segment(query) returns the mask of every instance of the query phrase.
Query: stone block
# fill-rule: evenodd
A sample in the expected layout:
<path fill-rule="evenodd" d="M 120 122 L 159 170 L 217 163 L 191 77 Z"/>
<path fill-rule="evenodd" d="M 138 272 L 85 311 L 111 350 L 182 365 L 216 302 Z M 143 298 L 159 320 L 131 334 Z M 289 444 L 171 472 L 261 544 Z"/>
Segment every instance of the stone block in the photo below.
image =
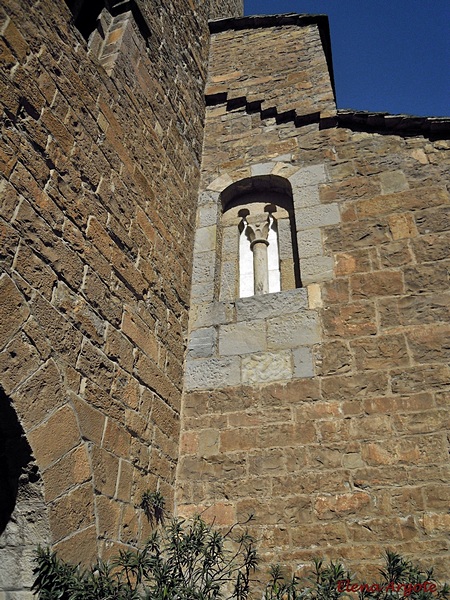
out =
<path fill-rule="evenodd" d="M 355 299 L 363 299 L 372 298 L 376 296 L 390 296 L 404 294 L 403 274 L 398 271 L 391 271 L 385 270 L 383 271 L 377 271 L 367 274 L 357 274 L 352 276 L 350 281 L 352 296 Z"/>
<path fill-rule="evenodd" d="M 307 292 L 305 288 L 299 288 L 297 289 L 239 299 L 235 302 L 237 322 L 259 319 L 265 319 L 289 314 L 293 314 L 306 309 L 308 305 Z"/>
<path fill-rule="evenodd" d="M 319 309 L 317 308 L 322 308 L 323 304 L 322 298 L 321 289 L 319 284 L 314 283 L 307 286 L 308 304 L 308 308 L 312 310 Z"/>
<path fill-rule="evenodd" d="M 223 261 L 221 265 L 221 272 L 220 291 L 219 300 L 222 302 L 231 302 L 236 298 L 238 285 L 237 276 L 238 267 L 236 261 Z"/>
<path fill-rule="evenodd" d="M 450 326 L 443 323 L 424 327 L 420 326 L 409 330 L 406 335 L 413 360 L 417 363 L 446 363 L 450 362 Z"/>
<path fill-rule="evenodd" d="M 346 373 L 352 370 L 354 362 L 354 359 L 346 342 L 335 340 L 321 345 L 319 350 L 321 365 L 320 370 L 321 374 L 326 375 L 341 374 Z"/>
<path fill-rule="evenodd" d="M 198 284 L 193 284 L 191 288 L 191 302 L 195 304 L 199 301 L 204 301 L 214 302 L 214 280 L 209 281 L 204 283 Z"/>
<path fill-rule="evenodd" d="M 43 472 L 43 477 L 45 488 L 45 496 L 47 501 L 51 502 L 56 498 L 65 493 L 71 488 L 82 484 L 89 480 L 92 476 L 87 449 L 85 444 L 81 444 Z"/>
<path fill-rule="evenodd" d="M 301 347 L 293 350 L 293 378 L 307 378 L 314 377 L 315 371 L 313 356 L 311 348 L 307 347 Z"/>
<path fill-rule="evenodd" d="M 296 223 L 297 231 L 302 231 L 307 229 L 311 229 L 333 225 L 340 223 L 340 215 L 338 205 L 337 203 L 329 203 L 331 204 L 323 205 L 313 206 L 296 210 Z"/>
<path fill-rule="evenodd" d="M 240 322 L 235 324 L 223 325 L 219 327 L 219 334 L 218 338 L 219 350 L 219 355 L 222 356 L 249 354 L 255 352 L 266 351 L 266 328 L 264 320 L 254 320 L 252 321 Z"/>
<path fill-rule="evenodd" d="M 324 251 L 321 232 L 319 228 L 315 229 L 311 229 L 304 231 L 299 231 L 297 234 L 298 254 L 301 261 L 301 267 L 303 264 L 303 259 L 319 256 L 323 256 Z"/>
<path fill-rule="evenodd" d="M 60 558 L 72 564 L 77 564 L 81 563 L 82 566 L 87 567 L 95 563 L 98 557 L 97 534 L 96 524 L 93 524 L 85 529 L 76 533 L 70 537 L 55 544 L 54 547 Z"/>
<path fill-rule="evenodd" d="M 450 199 L 446 191 L 436 187 L 418 187 L 413 189 L 390 194 L 381 195 L 367 200 L 360 200 L 357 204 L 357 210 L 359 218 L 376 217 L 382 214 L 389 214 L 397 211 L 416 210 L 421 210 L 424 206 L 424 198 L 426 198 L 426 205 L 428 208 L 441 205 L 449 205 Z"/>
<path fill-rule="evenodd" d="M 93 310 L 82 296 L 71 291 L 69 287 L 63 282 L 59 281 L 53 291 L 53 297 L 52 302 L 55 307 L 69 318 L 75 325 L 82 332 L 96 344 L 102 344 L 104 339 L 105 325 L 104 320 Z"/>
<path fill-rule="evenodd" d="M 265 163 L 261 163 L 255 164 L 251 166 L 251 174 L 252 176 L 267 175 L 272 173 L 273 166 L 274 166 L 272 162 L 267 162 Z"/>
<path fill-rule="evenodd" d="M 34 346 L 29 343 L 27 338 L 23 335 L 19 335 L 12 339 L 12 340 L 0 354 L 0 369 L 2 373 L 2 386 L 6 394 L 10 394 L 26 379 L 36 371 L 42 363 L 41 359 Z"/>
<path fill-rule="evenodd" d="M 260 385 L 271 382 L 280 381 L 284 381 L 292 379 L 292 361 L 291 352 L 287 351 L 261 353 L 248 355 L 242 358 L 242 383 L 246 385 Z"/>
<path fill-rule="evenodd" d="M 93 445 L 91 449 L 91 461 L 94 478 L 94 490 L 111 498 L 113 497 L 115 493 L 119 470 L 119 458 L 95 445 Z"/>
<path fill-rule="evenodd" d="M 216 331 L 214 327 L 209 327 L 195 330 L 191 332 L 188 343 L 187 354 L 188 359 L 193 358 L 206 358 L 214 355 L 216 344 Z"/>
<path fill-rule="evenodd" d="M 293 188 L 293 197 L 295 213 L 297 216 L 297 211 L 303 209 L 317 206 L 321 204 L 319 189 L 318 185 L 312 185 L 299 188 Z"/>
<path fill-rule="evenodd" d="M 234 303 L 226 303 L 214 301 L 210 303 L 203 303 L 195 304 L 191 307 L 190 316 L 190 326 L 192 329 L 228 323 L 234 321 L 235 317 L 235 312 Z"/>
<path fill-rule="evenodd" d="M 65 402 L 66 396 L 61 375 L 53 359 L 52 358 L 22 384 L 15 395 L 15 406 L 26 431 L 42 422 L 49 414 Z"/>
<path fill-rule="evenodd" d="M 36 320 L 41 327 L 46 333 L 47 337 L 51 343 L 54 351 L 64 357 L 64 360 L 75 366 L 79 354 L 83 335 L 46 300 L 41 295 L 35 295 L 31 305 L 31 309 Z"/>
<path fill-rule="evenodd" d="M 133 342 L 134 348 L 138 348 L 144 352 L 157 363 L 159 356 L 159 346 L 158 341 L 153 330 L 134 312 L 130 306 L 125 305 L 122 318 L 121 329 L 123 333 Z"/>
<path fill-rule="evenodd" d="M 389 171 L 380 173 L 380 178 L 381 188 L 382 194 L 389 194 L 399 192 L 408 189 L 408 183 L 405 174 L 401 171 Z"/>
<path fill-rule="evenodd" d="M 34 429 L 28 434 L 28 438 L 39 467 L 44 469 L 63 456 L 79 444 L 81 440 L 78 424 L 75 414 L 71 407 L 66 405 L 52 414 L 46 421 Z"/>
<path fill-rule="evenodd" d="M 417 228 L 414 221 L 413 217 L 411 213 L 402 213 L 389 216 L 388 220 L 389 226 L 393 239 L 396 240 L 415 237 L 418 235 Z"/>
<path fill-rule="evenodd" d="M 220 194 L 217 192 L 209 190 L 200 193 L 198 198 L 198 202 L 199 206 L 215 205 L 217 206 Z"/>
<path fill-rule="evenodd" d="M 0 277 L 0 305 L 1 309 L 0 324 L 0 348 L 2 348 L 8 343 L 21 327 L 31 313 L 25 299 L 19 291 L 11 278 L 4 272 Z"/>
<path fill-rule="evenodd" d="M 326 182 L 327 178 L 324 164 L 320 164 L 316 165 L 313 165 L 299 169 L 299 170 L 288 178 L 293 188 L 296 187 L 301 188 L 307 186 L 313 186 L 322 183 Z"/>
<path fill-rule="evenodd" d="M 213 226 L 204 227 L 197 229 L 195 234 L 194 249 L 194 253 L 199 253 L 207 251 L 215 251 L 216 247 L 216 225 L 211 225 Z"/>
<path fill-rule="evenodd" d="M 187 390 L 204 389 L 233 386 L 240 384 L 240 360 L 236 355 L 223 358 L 199 359 L 190 361 L 186 364 L 185 385 Z"/>
<path fill-rule="evenodd" d="M 216 253 L 212 251 L 197 252 L 194 257 L 192 276 L 192 285 L 199 285 L 213 281 L 215 272 L 215 263 Z"/>
<path fill-rule="evenodd" d="M 112 419 L 107 419 L 102 441 L 102 447 L 106 450 L 114 454 L 123 458 L 128 458 L 131 442 L 131 435 L 123 426 Z"/>
<path fill-rule="evenodd" d="M 81 433 L 84 438 L 100 445 L 103 436 L 105 420 L 105 417 L 103 413 L 95 408 L 90 402 L 86 402 L 73 394 L 71 396 L 71 400 L 74 406 L 80 426 Z M 92 390 L 92 393 L 103 408 L 110 414 L 115 412 L 111 411 L 107 404 L 101 402 L 101 395 Z M 90 396 L 89 389 L 87 389 L 87 400 Z M 113 399 L 109 397 L 111 402 L 114 403 Z M 122 412 L 118 414 L 122 417 Z"/>
<path fill-rule="evenodd" d="M 234 224 L 232 225 L 223 227 L 222 232 L 222 256 L 224 260 L 229 259 L 233 256 L 237 258 L 239 250 L 239 228 Z"/>
<path fill-rule="evenodd" d="M 133 344 L 128 340 L 126 336 L 112 326 L 108 324 L 106 336 L 105 348 L 105 352 L 109 359 L 119 363 L 126 371 L 131 372 L 133 367 L 134 360 L 133 349 Z"/>
<path fill-rule="evenodd" d="M 225 188 L 232 184 L 233 182 L 232 178 L 228 174 L 224 174 L 219 177 L 215 179 L 208 185 L 207 190 L 208 191 L 218 192 L 222 192 Z"/>
<path fill-rule="evenodd" d="M 116 501 L 101 495 L 97 495 L 95 501 L 95 508 L 98 531 L 101 538 L 112 539 L 118 539 L 122 509 L 122 504 Z"/>
<path fill-rule="evenodd" d="M 211 203 L 206 204 L 200 204 L 197 211 L 197 227 L 200 228 L 207 227 L 215 225 L 218 221 L 219 209 L 217 202 Z"/>
<path fill-rule="evenodd" d="M 76 364 L 81 373 L 90 379 L 100 387 L 105 390 L 110 390 L 114 374 L 114 363 L 108 359 L 104 353 L 92 344 L 85 339 Z"/>
<path fill-rule="evenodd" d="M 386 336 L 379 336 L 375 338 L 368 338 L 356 340 L 350 344 L 355 356 L 356 365 L 359 370 L 372 369 L 382 369 L 399 367 L 403 365 L 409 365 L 410 361 L 405 339 L 403 335 L 390 335 Z"/>
<path fill-rule="evenodd" d="M 269 350 L 277 350 L 292 349 L 301 346 L 311 345 L 319 342 L 321 338 L 320 333 L 320 329 L 318 317 L 315 311 L 305 310 L 296 314 L 284 315 L 267 320 L 267 344 Z"/>

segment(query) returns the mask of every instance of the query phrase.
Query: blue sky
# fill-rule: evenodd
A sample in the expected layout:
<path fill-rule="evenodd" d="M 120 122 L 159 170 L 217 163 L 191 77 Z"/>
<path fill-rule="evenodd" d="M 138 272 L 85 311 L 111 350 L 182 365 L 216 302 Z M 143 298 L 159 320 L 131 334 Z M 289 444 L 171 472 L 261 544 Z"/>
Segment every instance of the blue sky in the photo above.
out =
<path fill-rule="evenodd" d="M 307 13 L 312 14 L 327 14 L 329 18 L 337 100 L 338 108 L 389 112 L 395 114 L 408 114 L 422 116 L 450 116 L 450 0 L 245 0 L 245 14 Z"/>

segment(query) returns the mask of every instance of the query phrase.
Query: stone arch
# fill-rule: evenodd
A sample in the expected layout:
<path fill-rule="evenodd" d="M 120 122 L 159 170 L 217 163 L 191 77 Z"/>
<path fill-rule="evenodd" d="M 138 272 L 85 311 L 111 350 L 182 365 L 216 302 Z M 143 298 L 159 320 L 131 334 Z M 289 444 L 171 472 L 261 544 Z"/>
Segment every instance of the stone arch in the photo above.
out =
<path fill-rule="evenodd" d="M 29 590 L 33 582 L 34 555 L 38 545 L 47 545 L 50 541 L 49 524 L 41 476 L 30 446 L 11 402 L 1 387 L 0 389 L 0 559 L 2 566 L 0 570 L 0 589 L 5 592 L 23 592 Z"/>
<path fill-rule="evenodd" d="M 220 193 L 221 219 L 219 251 L 221 270 L 220 298 L 231 300 L 235 298 L 256 295 L 301 287 L 300 268 L 296 238 L 296 230 L 292 188 L 290 182 L 284 177 L 269 174 L 245 178 L 234 182 Z"/>
<path fill-rule="evenodd" d="M 334 258 L 326 253 L 322 238 L 322 228 L 340 223 L 340 214 L 338 204 L 334 202 L 322 203 L 320 199 L 320 185 L 327 183 L 327 176 L 324 163 L 305 167 L 300 167 L 274 159 L 269 162 L 255 164 L 248 168 L 244 174 L 240 171 L 223 173 L 208 184 L 204 193 L 204 197 L 209 203 L 212 199 L 220 205 L 220 199 L 225 191 L 225 198 L 228 202 L 228 194 L 234 191 L 239 191 L 241 185 L 245 187 L 248 180 L 262 180 L 266 177 L 269 182 L 278 185 L 281 181 L 285 181 L 292 191 L 292 195 L 296 229 L 295 233 L 299 259 L 301 266 L 301 282 L 303 286 L 319 283 L 334 278 Z"/>

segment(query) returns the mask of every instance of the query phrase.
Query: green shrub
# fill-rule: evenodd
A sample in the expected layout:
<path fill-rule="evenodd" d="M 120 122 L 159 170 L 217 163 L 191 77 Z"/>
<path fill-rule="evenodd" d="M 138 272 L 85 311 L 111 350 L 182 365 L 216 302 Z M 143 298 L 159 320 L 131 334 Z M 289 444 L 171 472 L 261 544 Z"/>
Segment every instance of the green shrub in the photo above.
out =
<path fill-rule="evenodd" d="M 92 567 L 86 570 L 68 564 L 58 558 L 55 553 L 47 549 L 38 549 L 35 572 L 36 578 L 33 588 L 41 600 L 131 600 L 145 598 L 153 600 L 213 600 L 224 597 L 230 599 L 245 600 L 249 593 L 250 574 L 256 565 L 256 553 L 252 538 L 245 532 L 235 537 L 233 527 L 223 535 L 198 517 L 190 522 L 176 519 L 155 531 L 141 550 L 121 550 L 118 557 L 109 564 L 99 561 Z"/>
<path fill-rule="evenodd" d="M 269 580 L 262 593 L 256 591 L 250 597 L 251 575 L 257 564 L 256 545 L 245 529 L 243 533 L 237 534 L 252 518 L 245 523 L 237 523 L 223 534 L 197 516 L 192 522 L 174 518 L 164 524 L 164 498 L 158 493 L 147 492 L 143 496 L 141 506 L 150 522 L 158 526 L 142 549 L 121 550 L 116 558 L 109 563 L 98 560 L 94 566 L 86 569 L 66 563 L 48 549 L 38 548 L 33 589 L 41 600 L 217 600 L 246 600 L 251 597 L 266 600 L 337 600 L 341 598 L 357 598 L 361 600 L 397 600 L 404 597 L 413 600 L 450 599 L 450 586 L 439 586 L 433 578 L 433 569 L 423 571 L 397 554 L 387 551 L 385 555 L 385 566 L 380 570 L 381 582 L 360 583 L 339 563 L 324 564 L 322 560 L 314 559 L 312 571 L 306 579 L 284 578 L 280 566 L 271 567 Z"/>

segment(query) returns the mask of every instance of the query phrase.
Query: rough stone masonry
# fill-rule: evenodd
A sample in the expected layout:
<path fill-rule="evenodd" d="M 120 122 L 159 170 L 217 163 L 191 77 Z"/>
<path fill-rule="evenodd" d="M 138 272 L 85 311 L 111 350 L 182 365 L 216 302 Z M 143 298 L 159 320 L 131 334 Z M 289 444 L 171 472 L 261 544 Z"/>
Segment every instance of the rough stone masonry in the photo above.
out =
<path fill-rule="evenodd" d="M 242 1 L 136 0 L 126 5 L 106 0 L 92 25 L 82 9 L 87 3 L 9 0 L 0 9 L 2 135 L 0 139 L 1 258 L 0 295 L 0 479 L 0 598 L 28 599 L 33 551 L 38 543 L 51 543 L 65 559 L 87 563 L 100 553 L 104 558 L 147 537 L 150 528 L 139 507 L 143 491 L 159 489 L 178 515 L 198 512 L 224 526 L 255 512 L 254 530 L 264 560 L 284 563 L 296 571 L 318 553 L 372 574 L 385 546 L 435 565 L 440 577 L 449 572 L 449 252 L 449 120 L 336 111 L 326 17 L 292 16 L 242 18 Z M 227 220 L 230 211 L 273 194 L 272 213 L 278 222 L 281 292 L 239 299 L 241 217 Z"/>
<path fill-rule="evenodd" d="M 299 573 L 314 555 L 343 560 L 348 567 L 376 581 L 379 561 L 386 547 L 433 566 L 444 578 L 450 572 L 449 455 L 450 312 L 449 199 L 449 121 L 335 110 L 327 22 L 321 17 L 288 15 L 275 17 L 250 17 L 213 23 L 208 79 L 206 87 L 207 109 L 197 222 L 180 453 L 176 491 L 178 512 L 188 515 L 201 510 L 223 526 L 255 514 L 253 530 L 266 563 L 281 563 Z M 277 293 L 239 299 L 239 219 L 234 222 L 234 246 L 227 215 L 230 210 L 247 210 L 257 192 L 267 200 L 283 191 L 292 205 L 291 232 L 297 251 L 301 281 L 293 290 L 289 282 Z"/>

